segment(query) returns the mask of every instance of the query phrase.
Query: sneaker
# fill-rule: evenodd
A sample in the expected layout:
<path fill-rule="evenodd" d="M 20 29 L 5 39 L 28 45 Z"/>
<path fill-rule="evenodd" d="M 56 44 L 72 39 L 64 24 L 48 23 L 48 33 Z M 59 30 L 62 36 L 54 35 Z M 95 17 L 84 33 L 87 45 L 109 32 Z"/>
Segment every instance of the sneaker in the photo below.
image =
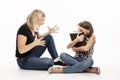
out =
<path fill-rule="evenodd" d="M 56 61 L 58 62 L 54 62 L 54 66 L 55 65 L 67 66 L 67 64 L 66 64 L 61 61 Z"/>

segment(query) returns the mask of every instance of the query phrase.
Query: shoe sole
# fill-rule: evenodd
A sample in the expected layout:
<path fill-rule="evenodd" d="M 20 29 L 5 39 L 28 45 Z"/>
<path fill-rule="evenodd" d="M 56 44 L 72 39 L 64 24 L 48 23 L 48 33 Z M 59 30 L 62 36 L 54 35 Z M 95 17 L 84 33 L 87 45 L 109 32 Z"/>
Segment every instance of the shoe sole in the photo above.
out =
<path fill-rule="evenodd" d="M 100 75 L 100 68 L 98 66 L 97 70 L 97 74 Z"/>

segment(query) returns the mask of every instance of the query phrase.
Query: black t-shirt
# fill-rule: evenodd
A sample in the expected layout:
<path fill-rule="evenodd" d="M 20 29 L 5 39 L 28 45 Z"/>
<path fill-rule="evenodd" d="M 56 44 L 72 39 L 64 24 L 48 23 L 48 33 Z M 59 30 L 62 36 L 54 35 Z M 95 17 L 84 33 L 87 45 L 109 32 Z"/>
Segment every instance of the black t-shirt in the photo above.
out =
<path fill-rule="evenodd" d="M 19 34 L 22 35 L 26 36 L 27 38 L 26 45 L 29 44 L 34 41 L 35 38 L 32 34 L 32 33 L 28 27 L 28 25 L 26 23 L 24 24 L 18 29 L 17 36 L 18 37 Z M 33 48 L 30 50 L 22 54 L 19 53 L 18 48 L 18 43 L 17 39 L 18 39 L 17 37 L 16 40 L 16 57 L 21 58 L 21 57 L 25 57 L 32 53 L 32 52 L 34 48 Z"/>

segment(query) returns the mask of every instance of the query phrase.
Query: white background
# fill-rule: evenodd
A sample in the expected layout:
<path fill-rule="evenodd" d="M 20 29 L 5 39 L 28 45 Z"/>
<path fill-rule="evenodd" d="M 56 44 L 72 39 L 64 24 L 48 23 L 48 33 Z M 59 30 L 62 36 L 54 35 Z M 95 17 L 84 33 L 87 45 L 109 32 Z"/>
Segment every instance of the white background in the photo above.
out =
<path fill-rule="evenodd" d="M 9 80 L 7 79 L 16 80 L 21 80 L 32 79 L 30 80 L 37 79 L 43 79 L 48 80 L 48 79 L 52 80 L 57 78 L 58 79 L 64 80 L 66 79 L 73 80 L 73 78 L 77 80 L 83 79 L 86 80 L 95 80 L 93 79 L 102 80 L 111 80 L 115 79 L 119 80 L 120 78 L 120 74 L 119 76 L 120 71 L 119 66 L 120 68 L 120 62 L 119 64 L 120 58 L 119 59 L 120 53 L 119 49 L 120 41 L 120 33 L 119 29 L 120 25 L 120 11 L 119 6 L 120 8 L 119 0 L 23 0 L 5 0 L 0 2 L 0 38 L 0 80 Z M 30 12 L 34 10 L 35 9 L 39 9 L 45 12 L 46 16 L 45 24 L 42 26 L 40 31 L 41 33 L 48 30 L 46 26 L 50 26 L 51 27 L 57 24 L 60 28 L 59 32 L 57 34 L 53 34 L 53 36 L 55 40 L 56 47 L 58 51 L 58 55 L 59 54 L 63 52 L 67 52 L 72 55 L 74 55 L 74 53 L 70 50 L 66 50 L 66 46 L 70 41 L 69 33 L 77 30 L 77 24 L 81 21 L 86 20 L 91 22 L 94 28 L 94 34 L 96 35 L 96 39 L 95 50 L 93 57 L 94 61 L 94 66 L 99 66 L 101 69 L 101 75 L 99 76 L 87 74 L 81 74 L 57 75 L 50 75 L 46 72 L 33 71 L 19 70 L 19 69 L 16 63 L 15 56 L 15 50 L 16 34 L 19 27 L 24 23 L 26 18 Z M 50 57 L 49 53 L 47 52 L 42 56 L 46 56 Z"/>

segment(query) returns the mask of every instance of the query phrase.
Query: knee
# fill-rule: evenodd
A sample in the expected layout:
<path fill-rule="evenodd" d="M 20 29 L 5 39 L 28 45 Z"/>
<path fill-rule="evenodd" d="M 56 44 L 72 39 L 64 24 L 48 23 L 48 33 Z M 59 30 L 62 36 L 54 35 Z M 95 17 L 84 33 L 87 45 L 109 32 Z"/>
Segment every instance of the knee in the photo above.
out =
<path fill-rule="evenodd" d="M 47 35 L 43 38 L 48 39 L 54 38 L 51 36 L 53 35 L 48 34 L 50 35 Z"/>
<path fill-rule="evenodd" d="M 90 66 L 94 65 L 92 64 L 94 63 L 92 58 L 90 57 L 88 58 L 87 59 L 87 64 Z"/>
<path fill-rule="evenodd" d="M 61 53 L 60 55 L 60 59 L 68 58 L 67 57 L 67 53 Z"/>

